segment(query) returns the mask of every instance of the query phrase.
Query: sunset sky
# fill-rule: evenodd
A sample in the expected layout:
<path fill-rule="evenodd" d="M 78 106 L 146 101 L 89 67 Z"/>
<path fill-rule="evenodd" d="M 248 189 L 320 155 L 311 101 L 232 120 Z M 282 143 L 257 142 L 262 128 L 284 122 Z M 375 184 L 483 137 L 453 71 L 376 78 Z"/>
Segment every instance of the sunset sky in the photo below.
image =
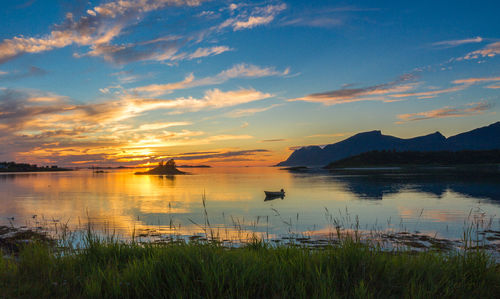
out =
<path fill-rule="evenodd" d="M 286 159 L 295 147 L 307 145 L 322 145 L 342 140 L 358 132 L 374 130 L 404 138 L 440 131 L 448 136 L 498 121 L 500 86 L 500 1 L 355 1 L 252 1 L 150 0 L 85 1 L 53 0 L 2 1 L 0 19 L 0 160 L 67 166 L 110 165 L 140 165 L 174 157 L 181 164 L 238 165 L 271 165 Z"/>

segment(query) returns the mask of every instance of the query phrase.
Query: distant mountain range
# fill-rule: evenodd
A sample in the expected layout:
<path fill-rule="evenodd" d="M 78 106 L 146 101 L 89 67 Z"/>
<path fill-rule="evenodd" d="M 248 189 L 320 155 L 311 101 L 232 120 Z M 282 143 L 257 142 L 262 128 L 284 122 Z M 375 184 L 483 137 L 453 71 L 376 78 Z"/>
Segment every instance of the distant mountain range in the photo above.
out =
<path fill-rule="evenodd" d="M 487 150 L 500 149 L 500 121 L 487 126 L 479 128 L 453 136 L 447 138 L 439 132 L 423 136 L 408 139 L 404 139 L 388 135 L 383 135 L 379 130 L 360 133 L 353 136 L 342 141 L 322 147 L 318 146 L 308 146 L 295 150 L 286 161 L 278 163 L 277 166 L 324 166 L 335 161 L 370 151 L 380 150 L 413 151 L 448 151 L 471 150 Z"/>

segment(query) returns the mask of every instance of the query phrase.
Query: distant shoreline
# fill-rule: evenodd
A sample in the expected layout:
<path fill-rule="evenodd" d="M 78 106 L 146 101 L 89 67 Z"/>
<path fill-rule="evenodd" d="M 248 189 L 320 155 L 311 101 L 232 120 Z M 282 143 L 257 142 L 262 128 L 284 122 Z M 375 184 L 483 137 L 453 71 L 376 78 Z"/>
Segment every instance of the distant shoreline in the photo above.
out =
<path fill-rule="evenodd" d="M 0 162 L 0 173 L 8 173 L 31 172 L 43 172 L 66 171 L 73 171 L 73 169 L 67 168 L 61 168 L 55 165 L 48 167 L 50 166 L 46 166 L 38 167 L 40 166 L 25 163 L 7 162 Z"/>
<path fill-rule="evenodd" d="M 431 151 L 427 152 L 413 151 L 371 151 L 330 163 L 323 168 L 328 169 L 354 168 L 358 169 L 375 168 L 425 168 L 446 168 L 448 169 L 470 167 L 472 166 L 484 168 L 485 167 L 494 167 L 500 165 L 500 150 L 486 150 L 482 151 Z"/>
<path fill-rule="evenodd" d="M 0 169 L 0 173 L 31 173 L 50 172 L 59 172 L 74 171 L 73 169 L 59 168 L 60 169 L 56 169 L 38 170 L 4 170 Z"/>
<path fill-rule="evenodd" d="M 212 166 L 206 165 L 180 165 L 175 167 L 179 168 L 212 168 Z"/>

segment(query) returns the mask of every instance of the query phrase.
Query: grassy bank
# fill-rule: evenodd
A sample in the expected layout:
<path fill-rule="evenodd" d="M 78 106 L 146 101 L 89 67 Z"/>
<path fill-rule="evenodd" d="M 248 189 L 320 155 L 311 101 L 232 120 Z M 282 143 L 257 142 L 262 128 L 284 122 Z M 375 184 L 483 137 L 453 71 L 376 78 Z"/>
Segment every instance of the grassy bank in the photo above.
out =
<path fill-rule="evenodd" d="M 485 252 L 474 250 L 459 254 L 428 252 L 415 253 L 407 251 L 385 252 L 375 247 L 348 240 L 321 250 L 302 247 L 273 247 L 257 241 L 240 248 L 229 249 L 212 243 L 202 243 L 140 244 L 103 241 L 95 237 L 88 237 L 85 249 L 58 249 L 46 243 L 32 243 L 24 247 L 14 256 L 5 256 L 0 259 L 0 297 L 11 298 L 24 297 L 28 298 L 69 297 L 75 298 L 109 297 L 132 298 L 151 297 L 256 298 L 300 297 L 357 298 L 427 298 L 434 296 L 449 298 L 471 297 L 480 298 L 493 298 L 500 294 L 500 268 Z"/>

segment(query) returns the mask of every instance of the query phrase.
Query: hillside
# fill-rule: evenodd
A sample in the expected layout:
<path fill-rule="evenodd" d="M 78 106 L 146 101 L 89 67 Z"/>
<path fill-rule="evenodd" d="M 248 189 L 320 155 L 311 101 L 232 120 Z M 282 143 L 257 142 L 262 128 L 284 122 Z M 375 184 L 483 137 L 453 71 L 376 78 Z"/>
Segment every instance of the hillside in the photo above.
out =
<path fill-rule="evenodd" d="M 427 152 L 407 151 L 403 152 L 381 151 L 373 151 L 342 159 L 328 164 L 325 168 L 330 169 L 334 168 L 357 167 L 373 167 L 396 166 L 423 165 L 448 166 L 453 165 L 476 164 L 500 164 L 500 150 L 488 150 L 486 151 L 435 151 Z"/>

